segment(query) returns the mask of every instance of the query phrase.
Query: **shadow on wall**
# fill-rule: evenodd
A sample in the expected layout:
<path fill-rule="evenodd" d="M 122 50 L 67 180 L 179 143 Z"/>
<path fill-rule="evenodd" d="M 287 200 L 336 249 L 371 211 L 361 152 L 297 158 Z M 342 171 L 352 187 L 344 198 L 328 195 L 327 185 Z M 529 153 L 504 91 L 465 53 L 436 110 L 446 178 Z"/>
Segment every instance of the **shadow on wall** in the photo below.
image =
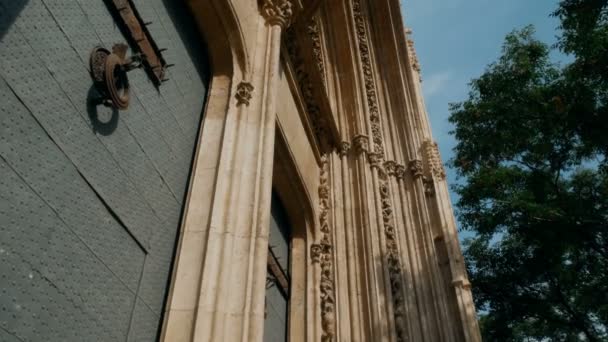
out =
<path fill-rule="evenodd" d="M 89 90 L 87 95 L 86 104 L 88 115 L 94 132 L 106 136 L 112 134 L 118 125 L 119 114 L 117 109 L 104 105 L 102 96 L 95 88 L 93 84 Z"/>
<path fill-rule="evenodd" d="M 185 1 L 163 0 L 164 5 L 169 15 L 174 26 L 176 27 L 182 42 L 200 42 L 200 44 L 184 44 L 187 52 L 202 79 L 205 84 L 209 83 L 210 76 L 208 65 L 210 65 L 207 59 L 208 54 L 206 50 L 206 45 L 203 36 L 199 32 L 198 27 L 191 12 L 187 6 Z M 200 47 L 203 51 L 198 51 Z M 0 0 L 1 1 L 8 1 L 6 0 Z"/>
<path fill-rule="evenodd" d="M 0 40 L 2 40 L 7 32 L 10 28 L 17 18 L 19 14 L 28 2 L 30 0 L 0 0 Z"/>

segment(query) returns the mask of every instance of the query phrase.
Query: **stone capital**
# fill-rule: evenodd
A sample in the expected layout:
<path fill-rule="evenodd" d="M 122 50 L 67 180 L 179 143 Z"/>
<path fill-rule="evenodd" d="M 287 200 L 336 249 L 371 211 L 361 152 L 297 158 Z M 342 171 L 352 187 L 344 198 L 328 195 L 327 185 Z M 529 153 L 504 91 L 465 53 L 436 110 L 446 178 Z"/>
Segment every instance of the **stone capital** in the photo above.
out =
<path fill-rule="evenodd" d="M 398 180 L 402 180 L 405 176 L 406 170 L 405 166 L 400 164 L 397 164 L 395 167 L 395 176 Z"/>
<path fill-rule="evenodd" d="M 381 169 L 383 165 L 383 155 L 380 153 L 369 153 L 368 156 L 370 164 L 372 169 Z"/>
<path fill-rule="evenodd" d="M 351 147 L 351 145 L 350 143 L 346 141 L 342 141 L 339 147 L 339 153 L 341 157 L 343 157 L 347 155 Z"/>
<path fill-rule="evenodd" d="M 394 161 L 390 160 L 384 162 L 384 167 L 388 176 L 395 176 L 396 174 L 397 163 Z"/>
<path fill-rule="evenodd" d="M 353 138 L 353 145 L 355 149 L 355 151 L 359 154 L 363 153 L 367 153 L 369 150 L 369 139 L 367 136 L 363 135 L 358 135 Z"/>
<path fill-rule="evenodd" d="M 423 164 L 422 160 L 416 159 L 409 161 L 409 168 L 413 178 L 416 179 L 422 176 L 423 176 Z"/>
<path fill-rule="evenodd" d="M 262 9 L 262 14 L 266 20 L 269 25 L 277 25 L 284 29 L 290 25 L 293 19 L 294 13 L 294 7 L 293 0 L 263 0 Z"/>
<path fill-rule="evenodd" d="M 319 244 L 312 244 L 311 247 L 311 259 L 313 262 L 314 263 L 318 263 L 320 262 L 321 254 L 323 253 L 323 249 L 321 245 Z"/>

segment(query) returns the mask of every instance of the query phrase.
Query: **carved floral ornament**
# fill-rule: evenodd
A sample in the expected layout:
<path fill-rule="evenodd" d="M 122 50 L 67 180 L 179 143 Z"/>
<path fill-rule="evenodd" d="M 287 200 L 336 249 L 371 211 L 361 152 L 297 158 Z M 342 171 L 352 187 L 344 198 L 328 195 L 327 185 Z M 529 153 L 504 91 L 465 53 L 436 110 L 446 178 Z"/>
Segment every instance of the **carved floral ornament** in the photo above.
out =
<path fill-rule="evenodd" d="M 320 243 L 311 246 L 311 251 L 313 262 L 319 262 L 321 269 L 320 290 L 322 334 L 321 341 L 326 342 L 330 342 L 334 341 L 335 333 L 335 300 L 333 276 L 333 262 L 330 223 L 329 219 L 330 199 L 330 193 L 328 169 L 328 159 L 326 154 L 321 157 L 320 182 L 318 191 L 320 204 L 319 207 L 320 211 L 319 218 L 321 237 Z"/>
<path fill-rule="evenodd" d="M 324 117 L 319 104 L 315 95 L 315 87 L 307 70 L 300 46 L 299 47 L 296 31 L 293 27 L 289 27 L 285 32 L 283 41 L 287 50 L 291 64 L 293 68 L 300 92 L 304 102 L 306 110 L 311 119 L 312 126 L 314 135 L 321 146 L 325 146 L 328 144 L 327 139 L 330 134 L 330 129 L 326 118 Z"/>
<path fill-rule="evenodd" d="M 384 167 L 388 176 L 395 176 L 396 169 L 397 167 L 397 163 L 389 160 L 384 163 Z"/>
<path fill-rule="evenodd" d="M 437 178 L 442 180 L 446 178 L 446 174 L 440 155 L 438 145 L 437 143 L 429 140 L 425 141 L 425 151 L 427 159 L 429 169 L 433 175 Z"/>
<path fill-rule="evenodd" d="M 268 23 L 268 24 L 282 26 L 280 27 L 284 28 L 288 27 L 293 19 L 294 12 L 294 8 L 292 0 L 263 0 L 262 10 L 262 14 Z"/>
<path fill-rule="evenodd" d="M 362 9 L 361 0 L 353 0 L 353 16 L 355 23 L 356 32 L 360 58 L 363 70 L 364 82 L 372 134 L 373 153 L 384 154 L 383 140 L 381 132 L 380 114 L 376 89 L 376 85 L 374 81 L 372 64 L 371 60 L 370 47 L 364 16 Z"/>
<path fill-rule="evenodd" d="M 398 164 L 397 164 L 395 168 L 395 176 L 398 180 L 402 180 L 405 176 L 406 169 L 404 165 Z"/>
<path fill-rule="evenodd" d="M 391 292 L 393 301 L 395 325 L 398 342 L 403 342 L 407 339 L 406 334 L 406 314 L 404 293 L 403 272 L 402 266 L 399 257 L 399 252 L 397 244 L 397 237 L 395 229 L 392 203 L 388 185 L 386 181 L 380 181 L 379 188 L 381 202 L 385 239 L 386 237 L 386 260 L 388 267 Z"/>
<path fill-rule="evenodd" d="M 406 28 L 407 45 L 410 58 L 410 63 L 413 69 L 420 74 L 421 73 L 421 69 L 417 54 L 415 50 L 414 43 L 410 36 L 412 34 L 412 30 L 410 28 Z"/>
<path fill-rule="evenodd" d="M 238 84 L 236 92 L 235 97 L 237 100 L 237 105 L 241 105 L 244 104 L 247 106 L 249 106 L 251 98 L 252 98 L 252 93 L 254 89 L 253 85 L 251 83 L 243 81 L 244 82 L 242 82 Z"/>
<path fill-rule="evenodd" d="M 369 151 L 369 139 L 367 136 L 363 135 L 358 135 L 353 138 L 353 145 L 355 150 L 357 154 L 366 153 Z"/>
<path fill-rule="evenodd" d="M 423 176 L 423 164 L 422 160 L 414 159 L 416 160 L 411 160 L 409 163 L 409 169 L 411 173 L 413 178 L 415 179 L 420 177 Z"/>
<path fill-rule="evenodd" d="M 341 157 L 343 157 L 347 155 L 351 148 L 351 144 L 350 143 L 346 141 L 342 141 L 340 144 L 339 153 Z"/>
<path fill-rule="evenodd" d="M 325 68 L 323 53 L 322 42 L 320 28 L 316 18 L 314 16 L 306 27 L 306 29 L 312 41 L 312 50 L 315 62 L 320 73 L 322 81 L 326 83 Z"/>

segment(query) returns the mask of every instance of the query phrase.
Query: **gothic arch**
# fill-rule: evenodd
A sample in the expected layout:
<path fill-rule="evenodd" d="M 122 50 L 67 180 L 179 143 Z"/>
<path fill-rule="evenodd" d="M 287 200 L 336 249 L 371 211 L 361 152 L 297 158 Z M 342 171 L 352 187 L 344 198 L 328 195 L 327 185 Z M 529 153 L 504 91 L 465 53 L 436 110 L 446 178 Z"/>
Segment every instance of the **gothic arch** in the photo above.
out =
<path fill-rule="evenodd" d="M 232 1 L 220 0 L 188 0 L 189 5 L 209 48 L 209 52 L 214 75 L 234 76 L 243 75 L 244 80 L 249 73 L 250 63 L 240 20 L 233 5 Z"/>

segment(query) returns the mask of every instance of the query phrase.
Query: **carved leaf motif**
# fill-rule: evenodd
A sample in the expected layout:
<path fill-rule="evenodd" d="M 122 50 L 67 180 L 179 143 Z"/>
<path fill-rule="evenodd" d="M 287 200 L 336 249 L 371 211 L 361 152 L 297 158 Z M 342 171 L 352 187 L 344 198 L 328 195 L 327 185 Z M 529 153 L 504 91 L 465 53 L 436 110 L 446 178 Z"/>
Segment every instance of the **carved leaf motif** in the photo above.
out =
<path fill-rule="evenodd" d="M 354 0 L 353 5 L 353 12 L 361 62 L 363 70 L 364 82 L 366 92 L 367 102 L 370 118 L 372 134 L 373 152 L 384 155 L 383 138 L 382 139 L 381 128 L 380 115 L 376 90 L 376 86 L 373 77 L 373 71 L 365 22 L 361 8 L 361 4 L 360 0 Z"/>
<path fill-rule="evenodd" d="M 399 253 L 397 245 L 397 237 L 393 221 L 394 221 L 391 199 L 387 181 L 380 181 L 379 190 L 381 199 L 381 203 L 384 227 L 384 232 L 386 240 L 386 262 L 388 266 L 390 285 L 393 302 L 395 323 L 398 341 L 406 341 L 405 301 L 403 294 L 404 289 L 403 278 L 403 271 L 399 257 Z"/>
<path fill-rule="evenodd" d="M 439 149 L 437 143 L 427 140 L 425 143 L 425 148 L 427 160 L 429 165 L 428 166 L 433 175 L 439 179 L 445 179 L 446 173 L 440 156 Z"/>
<path fill-rule="evenodd" d="M 333 251 L 331 240 L 331 235 L 329 217 L 329 206 L 330 194 L 328 168 L 328 160 L 327 155 L 322 155 L 321 162 L 319 191 L 320 207 L 320 211 L 319 218 L 322 236 L 318 249 L 321 268 L 320 293 L 321 305 L 322 341 L 330 342 L 334 341 L 335 333 L 335 298 L 334 291 L 332 255 Z"/>
<path fill-rule="evenodd" d="M 290 25 L 294 14 L 293 9 L 293 5 L 292 0 L 264 0 L 262 9 L 262 13 L 270 25 L 279 25 L 284 28 Z"/>
<path fill-rule="evenodd" d="M 241 82 L 237 87 L 235 97 L 237 100 L 237 105 L 241 105 L 244 104 L 247 106 L 249 106 L 252 95 L 254 88 L 252 84 L 248 82 Z"/>

